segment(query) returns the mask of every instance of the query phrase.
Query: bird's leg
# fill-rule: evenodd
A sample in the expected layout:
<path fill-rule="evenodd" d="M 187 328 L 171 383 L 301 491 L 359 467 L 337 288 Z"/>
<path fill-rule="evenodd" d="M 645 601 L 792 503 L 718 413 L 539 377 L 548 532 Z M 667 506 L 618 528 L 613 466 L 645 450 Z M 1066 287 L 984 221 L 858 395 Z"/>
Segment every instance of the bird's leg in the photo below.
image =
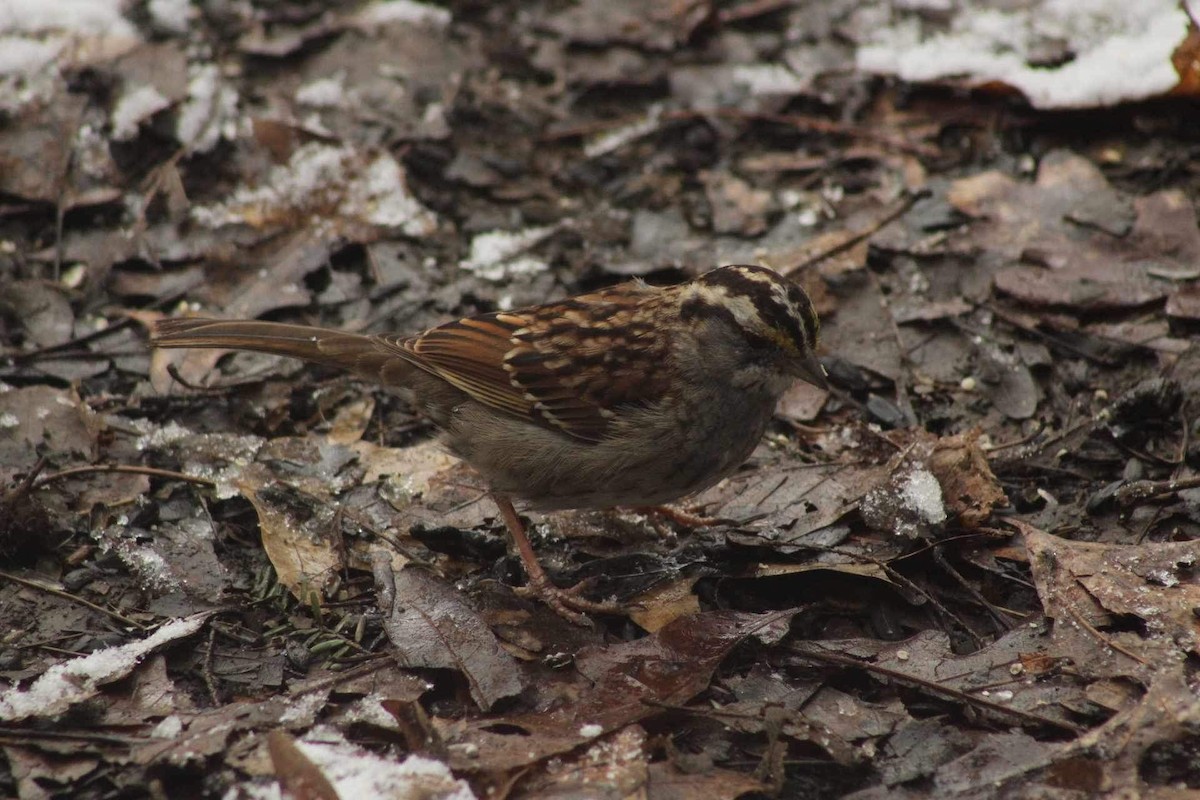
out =
<path fill-rule="evenodd" d="M 613 603 L 601 603 L 588 600 L 577 594 L 583 583 L 569 589 L 561 589 L 552 583 L 538 560 L 522 523 L 511 501 L 503 495 L 491 494 L 491 498 L 497 506 L 511 539 L 517 550 L 528 578 L 528 584 L 523 590 L 518 588 L 517 593 L 526 596 L 535 596 L 544 602 L 561 617 L 577 625 L 590 626 L 586 613 L 618 614 L 624 611 L 620 605 Z"/>

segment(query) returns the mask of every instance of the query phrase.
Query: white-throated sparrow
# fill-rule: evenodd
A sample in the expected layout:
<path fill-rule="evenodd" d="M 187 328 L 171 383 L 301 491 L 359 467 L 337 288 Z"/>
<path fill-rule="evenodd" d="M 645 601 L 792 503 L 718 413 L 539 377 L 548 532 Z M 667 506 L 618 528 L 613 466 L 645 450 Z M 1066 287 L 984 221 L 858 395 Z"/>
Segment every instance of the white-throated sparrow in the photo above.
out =
<path fill-rule="evenodd" d="M 637 281 L 527 309 L 485 314 L 450 322 L 415 335 L 365 335 L 273 322 L 175 319 L 158 322 L 152 344 L 168 348 L 230 348 L 282 355 L 343 368 L 381 383 L 411 390 L 420 409 L 441 429 L 447 448 L 478 471 L 488 484 L 527 572 L 530 589 L 566 618 L 581 622 L 579 611 L 613 610 L 552 585 L 539 563 L 509 498 L 520 498 L 536 509 L 576 509 L 658 505 L 701 491 L 731 473 L 750 455 L 764 432 L 779 397 L 796 378 L 824 386 L 824 373 L 814 353 L 820 325 L 807 293 L 768 268 L 738 265 L 718 268 L 677 286 L 655 287 Z"/>

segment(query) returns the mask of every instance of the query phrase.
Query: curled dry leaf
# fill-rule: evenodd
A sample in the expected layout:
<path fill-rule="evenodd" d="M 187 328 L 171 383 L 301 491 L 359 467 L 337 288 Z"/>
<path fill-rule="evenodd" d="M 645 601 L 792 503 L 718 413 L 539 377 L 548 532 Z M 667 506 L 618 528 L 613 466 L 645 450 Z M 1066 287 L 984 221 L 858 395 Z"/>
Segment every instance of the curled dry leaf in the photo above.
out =
<path fill-rule="evenodd" d="M 984 522 L 996 506 L 1008 504 L 1007 498 L 991 469 L 979 444 L 980 431 L 973 431 L 940 439 L 929 458 L 928 467 L 940 484 L 948 515 L 964 528 L 974 529 Z"/>
<path fill-rule="evenodd" d="M 865 495 L 859 508 L 864 520 L 873 528 L 909 537 L 920 534 L 949 521 L 967 528 L 976 528 L 989 516 L 993 508 L 1007 501 L 978 443 L 979 433 L 975 431 L 939 439 L 923 431 L 908 432 L 901 438 L 910 440 L 892 467 L 886 482 L 879 484 Z"/>

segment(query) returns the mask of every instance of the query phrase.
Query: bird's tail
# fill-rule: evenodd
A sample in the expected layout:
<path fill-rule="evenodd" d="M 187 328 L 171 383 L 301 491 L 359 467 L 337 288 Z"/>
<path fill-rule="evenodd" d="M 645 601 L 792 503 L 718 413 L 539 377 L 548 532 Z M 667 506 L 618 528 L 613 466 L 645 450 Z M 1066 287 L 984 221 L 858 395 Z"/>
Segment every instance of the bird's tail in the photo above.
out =
<path fill-rule="evenodd" d="M 253 351 L 289 357 L 340 368 L 386 384 L 402 384 L 413 367 L 401 346 L 380 337 L 349 333 L 325 328 L 261 321 L 178 318 L 161 320 L 156 323 L 151 342 L 154 346 L 164 348 L 216 348 Z"/>

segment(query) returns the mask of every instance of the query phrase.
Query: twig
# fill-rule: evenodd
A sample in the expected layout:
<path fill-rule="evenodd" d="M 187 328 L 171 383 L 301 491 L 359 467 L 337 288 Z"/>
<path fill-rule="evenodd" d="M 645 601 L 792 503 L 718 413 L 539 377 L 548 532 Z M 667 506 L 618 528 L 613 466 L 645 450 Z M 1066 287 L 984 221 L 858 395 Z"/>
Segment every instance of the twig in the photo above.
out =
<path fill-rule="evenodd" d="M 123 319 L 100 330 L 96 330 L 57 344 L 45 346 L 34 350 L 8 351 L 0 354 L 16 363 L 25 363 L 37 360 L 47 355 L 60 353 L 100 339 L 122 330 L 131 324 L 131 320 Z M 88 351 L 83 353 L 79 353 L 76 357 L 90 356 L 95 357 L 111 357 L 106 354 Z"/>
<path fill-rule="evenodd" d="M 979 708 L 989 711 L 998 716 L 1014 719 L 1022 723 L 1048 726 L 1076 735 L 1085 732 L 1085 728 L 1066 722 L 1044 717 L 976 697 L 968 693 L 901 672 L 850 657 L 845 655 L 824 650 L 809 650 L 794 644 L 789 650 L 802 657 L 829 664 L 861 669 L 890 679 L 902 684 L 912 686 L 935 695 L 940 695 Z M 811 642 L 806 644 L 816 647 L 819 643 Z"/>
<path fill-rule="evenodd" d="M 1113 496 L 1117 503 L 1123 506 L 1131 506 L 1145 500 L 1165 498 L 1180 491 L 1196 488 L 1200 488 L 1200 475 L 1191 477 L 1163 480 L 1138 480 L 1126 482 L 1114 492 Z"/>
<path fill-rule="evenodd" d="M 27 494 L 31 491 L 38 476 L 44 468 L 47 462 L 47 457 L 43 454 L 24 477 L 19 485 L 9 492 L 0 497 L 0 506 L 10 503 L 17 498 Z"/>
<path fill-rule="evenodd" d="M 113 611 L 100 606 L 85 599 L 37 581 L 22 578 L 0 569 L 0 579 L 6 579 L 15 583 L 70 601 L 77 603 L 114 619 L 125 625 L 144 631 L 146 627 Z"/>
<path fill-rule="evenodd" d="M 215 626 L 210 625 L 204 653 L 201 671 L 202 678 L 214 707 L 218 707 L 222 705 L 213 671 L 213 658 L 216 630 Z"/>
<path fill-rule="evenodd" d="M 94 473 L 110 473 L 139 474 L 188 482 L 211 487 L 216 485 L 215 481 L 175 471 L 136 465 L 127 465 L 111 464 L 109 465 L 92 465 L 71 468 L 47 475 L 36 482 L 33 488 L 41 488 L 50 483 L 61 479 Z"/>
<path fill-rule="evenodd" d="M 1107 647 L 1112 649 L 1143 665 L 1153 669 L 1154 665 L 1113 641 L 1085 620 L 1076 608 L 1068 605 L 1066 609 L 1076 622 Z"/>
<path fill-rule="evenodd" d="M 905 214 L 919 201 L 929 196 L 930 192 L 924 189 L 908 192 L 898 205 L 893 209 L 864 229 L 853 235 L 849 239 L 830 246 L 827 250 L 814 254 L 798 264 L 787 269 L 785 275 L 791 275 L 837 255 L 850 249 L 863 241 L 868 239 L 880 230 Z"/>
<path fill-rule="evenodd" d="M 978 589 L 970 584 L 967 580 L 949 561 L 946 555 L 944 547 L 939 545 L 932 548 L 931 553 L 936 563 L 965 591 L 979 604 L 986 610 L 998 627 L 1000 633 L 1005 633 L 1011 630 L 1012 626 L 981 593 Z M 976 641 L 981 647 L 984 643 L 983 639 L 976 635 Z"/>

